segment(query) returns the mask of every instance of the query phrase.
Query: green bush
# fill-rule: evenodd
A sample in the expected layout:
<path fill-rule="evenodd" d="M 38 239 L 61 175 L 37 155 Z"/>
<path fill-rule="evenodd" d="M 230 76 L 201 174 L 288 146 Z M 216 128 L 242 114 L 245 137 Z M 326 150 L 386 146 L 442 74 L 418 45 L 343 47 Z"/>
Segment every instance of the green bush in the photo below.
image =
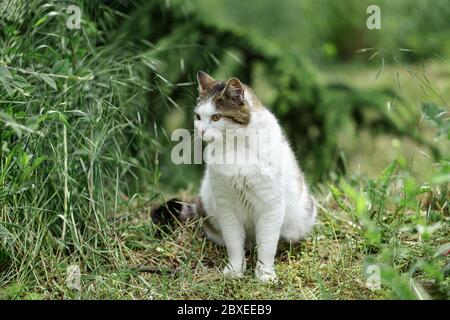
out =
<path fill-rule="evenodd" d="M 8 272 L 1 273 L 2 280 L 32 275 L 39 279 L 47 261 L 53 261 L 55 269 L 67 259 L 82 262 L 86 269 L 93 270 L 100 263 L 114 265 L 124 260 L 123 256 L 117 255 L 119 245 L 110 220 L 120 209 L 122 204 L 138 189 L 147 191 L 150 197 L 155 193 L 157 170 L 153 160 L 158 148 L 156 140 L 144 129 L 147 125 L 145 95 L 156 88 L 148 82 L 149 59 L 139 55 L 132 44 L 112 41 L 109 34 L 119 23 L 112 8 L 100 5 L 93 9 L 87 2 L 83 9 L 81 30 L 66 28 L 67 16 L 64 3 L 49 4 L 43 1 L 15 1 L 23 6 L 16 16 L 3 16 L 0 26 L 1 41 L 0 64 L 0 248 L 2 270 L 9 264 Z M 147 148 L 136 148 L 136 141 Z M 103 16 L 96 16 L 95 10 L 101 11 Z"/>

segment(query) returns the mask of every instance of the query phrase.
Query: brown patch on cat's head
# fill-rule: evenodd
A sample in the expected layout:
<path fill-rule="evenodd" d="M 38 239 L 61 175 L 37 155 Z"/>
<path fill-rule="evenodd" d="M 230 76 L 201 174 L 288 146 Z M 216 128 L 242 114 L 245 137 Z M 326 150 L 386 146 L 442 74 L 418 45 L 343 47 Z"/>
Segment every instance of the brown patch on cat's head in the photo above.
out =
<path fill-rule="evenodd" d="M 197 74 L 197 78 L 199 86 L 199 102 L 203 102 L 211 99 L 219 112 L 221 116 L 240 124 L 247 125 L 250 120 L 250 109 L 244 98 L 245 90 L 245 86 L 236 78 L 231 78 L 226 82 L 216 80 L 204 72 L 200 70 Z"/>

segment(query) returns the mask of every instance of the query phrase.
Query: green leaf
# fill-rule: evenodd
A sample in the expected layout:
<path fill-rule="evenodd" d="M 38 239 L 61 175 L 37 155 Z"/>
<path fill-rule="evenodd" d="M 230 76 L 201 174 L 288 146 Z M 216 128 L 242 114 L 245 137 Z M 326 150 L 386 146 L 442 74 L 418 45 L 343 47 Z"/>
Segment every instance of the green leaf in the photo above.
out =
<path fill-rule="evenodd" d="M 342 199 L 344 198 L 344 194 L 335 186 L 331 184 L 329 184 L 329 187 L 334 199 L 339 206 L 346 211 L 348 210 L 347 206 L 344 203 Z"/>
<path fill-rule="evenodd" d="M 52 69 L 52 73 L 59 74 L 69 74 L 70 66 L 69 60 L 65 59 L 64 60 L 60 60 L 55 63 Z"/>
<path fill-rule="evenodd" d="M 29 162 L 30 158 L 28 154 L 24 152 L 20 156 L 18 164 L 19 162 L 19 164 L 22 168 L 27 166 Z"/>
<path fill-rule="evenodd" d="M 388 185 L 391 177 L 398 166 L 398 164 L 397 160 L 394 160 L 390 165 L 383 170 L 378 179 L 379 183 L 380 181 L 382 185 L 382 188 L 386 188 Z"/>
<path fill-rule="evenodd" d="M 8 79 L 12 79 L 12 76 L 7 67 L 5 66 L 0 65 L 0 81 L 4 81 Z"/>
<path fill-rule="evenodd" d="M 34 169 L 38 167 L 42 162 L 48 159 L 48 157 L 46 156 L 42 156 L 38 157 L 35 161 L 34 159 L 32 167 Z"/>
<path fill-rule="evenodd" d="M 36 28 L 38 26 L 42 24 L 47 20 L 48 20 L 49 16 L 47 15 L 45 15 L 39 19 L 33 26 L 32 28 Z"/>
<path fill-rule="evenodd" d="M 46 74 L 39 74 L 39 77 L 43 80 L 52 88 L 56 90 L 57 90 L 57 86 L 55 81 L 49 76 Z"/>
<path fill-rule="evenodd" d="M 17 75 L 15 75 L 12 80 L 13 84 L 19 88 L 23 88 L 22 89 L 30 86 L 30 85 L 24 77 Z"/>

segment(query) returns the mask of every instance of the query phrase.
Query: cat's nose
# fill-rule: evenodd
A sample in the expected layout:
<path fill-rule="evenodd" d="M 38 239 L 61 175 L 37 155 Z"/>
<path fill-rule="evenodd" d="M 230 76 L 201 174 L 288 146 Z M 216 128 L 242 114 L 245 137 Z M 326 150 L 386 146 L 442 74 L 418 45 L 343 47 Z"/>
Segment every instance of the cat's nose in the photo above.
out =
<path fill-rule="evenodd" d="M 202 137 L 205 131 L 204 129 L 200 128 L 196 131 L 198 131 L 198 135 L 201 137 Z"/>

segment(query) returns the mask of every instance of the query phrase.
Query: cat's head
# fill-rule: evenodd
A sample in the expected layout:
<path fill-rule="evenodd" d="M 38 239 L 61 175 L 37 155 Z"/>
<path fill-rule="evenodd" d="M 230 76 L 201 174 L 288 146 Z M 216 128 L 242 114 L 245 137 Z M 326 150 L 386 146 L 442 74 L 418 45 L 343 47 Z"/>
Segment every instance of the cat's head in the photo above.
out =
<path fill-rule="evenodd" d="M 250 121 L 250 107 L 244 97 L 246 93 L 246 87 L 236 78 L 231 78 L 226 81 L 220 81 L 216 80 L 203 71 L 198 71 L 197 76 L 199 95 L 194 112 L 194 125 L 197 133 L 203 140 L 209 140 L 219 133 L 223 134 L 229 129 L 239 129 L 247 126 Z"/>

